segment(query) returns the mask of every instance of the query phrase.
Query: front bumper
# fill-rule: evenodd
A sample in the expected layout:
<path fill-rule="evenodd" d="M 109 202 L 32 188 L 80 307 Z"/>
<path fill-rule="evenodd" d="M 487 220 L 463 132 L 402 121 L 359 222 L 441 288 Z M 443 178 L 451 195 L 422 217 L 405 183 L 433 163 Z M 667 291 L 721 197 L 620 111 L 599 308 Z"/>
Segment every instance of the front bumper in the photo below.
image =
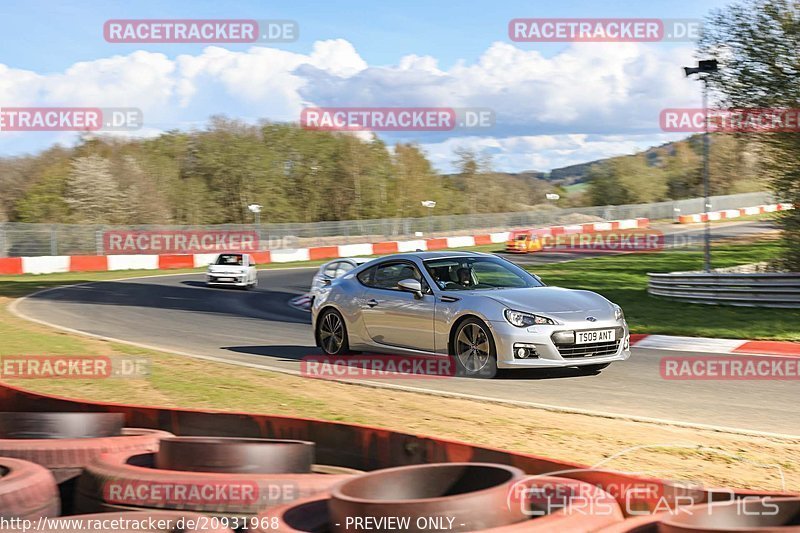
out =
<path fill-rule="evenodd" d="M 210 286 L 214 285 L 221 286 L 225 285 L 232 286 L 242 287 L 247 285 L 247 276 L 244 274 L 206 274 L 206 284 Z"/>
<path fill-rule="evenodd" d="M 630 339 L 627 324 L 611 320 L 592 323 L 590 327 L 583 325 L 538 325 L 525 328 L 518 328 L 505 321 L 493 321 L 489 323 L 495 342 L 498 368 L 555 368 L 602 364 L 626 360 L 630 357 Z M 554 332 L 569 330 L 578 331 L 616 329 L 615 341 L 580 345 L 572 344 L 556 344 L 551 337 Z M 521 345 L 535 350 L 535 354 L 525 358 L 515 357 L 515 348 Z"/>

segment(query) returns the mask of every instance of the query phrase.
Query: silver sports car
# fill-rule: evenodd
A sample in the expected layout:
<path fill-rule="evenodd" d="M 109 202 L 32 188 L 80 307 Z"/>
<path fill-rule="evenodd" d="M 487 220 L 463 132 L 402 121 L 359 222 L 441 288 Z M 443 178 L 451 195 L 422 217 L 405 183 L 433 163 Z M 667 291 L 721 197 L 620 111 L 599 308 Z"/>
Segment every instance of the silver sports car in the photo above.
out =
<path fill-rule="evenodd" d="M 418 252 L 393 255 L 373 260 L 354 269 L 320 290 L 312 305 L 312 320 L 317 345 L 330 355 L 344 355 L 354 350 L 414 354 L 435 354 L 453 357 L 461 374 L 482 377 L 495 376 L 497 369 L 575 367 L 594 373 L 613 362 L 629 359 L 629 331 L 621 308 L 595 292 L 546 286 L 540 279 L 506 260 L 490 254 L 467 252 Z"/>

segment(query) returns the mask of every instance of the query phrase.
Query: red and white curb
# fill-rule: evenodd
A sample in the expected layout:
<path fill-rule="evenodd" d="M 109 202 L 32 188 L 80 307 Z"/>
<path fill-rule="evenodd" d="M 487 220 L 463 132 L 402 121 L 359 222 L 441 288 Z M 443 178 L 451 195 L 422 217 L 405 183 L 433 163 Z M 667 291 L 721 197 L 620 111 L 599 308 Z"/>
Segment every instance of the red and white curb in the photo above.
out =
<path fill-rule="evenodd" d="M 205 267 L 217 257 L 217 252 L 196 254 L 76 256 L 49 256 L 0 258 L 0 275 L 38 274 L 130 270 L 156 270 Z M 300 262 L 358 256 L 383 255 L 401 252 L 423 251 L 506 243 L 513 232 L 507 231 L 487 234 L 434 238 L 414 240 L 350 244 L 319 247 L 248 252 L 257 264 Z M 648 228 L 649 218 L 632 219 L 540 228 L 543 234 L 556 235 L 643 228 Z"/>
<path fill-rule="evenodd" d="M 698 337 L 631 334 L 631 347 L 640 348 L 699 353 L 710 353 L 740 355 L 758 355 L 791 356 L 800 357 L 800 343 L 784 341 L 761 341 L 734 339 L 721 339 Z"/>
<path fill-rule="evenodd" d="M 733 219 L 740 217 L 795 209 L 791 203 L 779 203 L 777 204 L 767 204 L 737 209 L 730 209 L 699 214 L 683 215 L 679 216 L 679 223 L 684 224 Z"/>

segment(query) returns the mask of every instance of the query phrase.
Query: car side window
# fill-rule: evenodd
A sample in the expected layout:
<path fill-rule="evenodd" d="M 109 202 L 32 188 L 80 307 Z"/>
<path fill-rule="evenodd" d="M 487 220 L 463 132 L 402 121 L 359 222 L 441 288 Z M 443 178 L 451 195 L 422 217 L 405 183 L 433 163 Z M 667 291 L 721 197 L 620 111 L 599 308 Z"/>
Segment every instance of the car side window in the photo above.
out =
<path fill-rule="evenodd" d="M 324 275 L 329 277 L 332 278 L 336 277 L 336 273 L 337 267 L 339 264 L 339 262 L 333 262 L 326 267 L 324 271 Z"/>
<path fill-rule="evenodd" d="M 336 272 L 336 278 L 342 276 L 355 268 L 351 263 L 344 261 L 339 263 Z"/>
<path fill-rule="evenodd" d="M 360 272 L 357 276 L 358 281 L 367 287 L 372 286 L 372 280 L 373 274 L 377 268 L 373 267 Z"/>
<path fill-rule="evenodd" d="M 398 262 L 394 263 L 383 263 L 368 270 L 373 271 L 375 275 L 365 280 L 361 280 L 361 274 L 358 278 L 368 287 L 390 290 L 401 290 L 397 288 L 398 282 L 407 279 L 415 279 L 421 282 L 422 288 L 425 293 L 429 292 L 429 286 L 413 264 L 406 262 Z"/>

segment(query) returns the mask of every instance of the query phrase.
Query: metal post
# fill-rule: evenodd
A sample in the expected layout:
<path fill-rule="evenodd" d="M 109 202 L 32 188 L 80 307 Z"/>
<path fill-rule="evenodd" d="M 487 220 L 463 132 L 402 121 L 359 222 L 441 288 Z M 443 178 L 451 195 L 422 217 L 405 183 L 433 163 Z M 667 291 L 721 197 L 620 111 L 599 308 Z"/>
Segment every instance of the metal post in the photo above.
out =
<path fill-rule="evenodd" d="M 52 224 L 50 234 L 50 256 L 58 256 L 57 247 L 57 231 L 55 225 Z"/>
<path fill-rule="evenodd" d="M 704 196 L 705 229 L 704 236 L 704 268 L 705 272 L 711 272 L 711 230 L 709 217 L 710 201 L 709 164 L 709 138 L 707 92 L 708 92 L 707 79 L 705 76 L 702 81 L 703 89 L 703 110 L 705 118 L 703 140 L 703 174 Z"/>

